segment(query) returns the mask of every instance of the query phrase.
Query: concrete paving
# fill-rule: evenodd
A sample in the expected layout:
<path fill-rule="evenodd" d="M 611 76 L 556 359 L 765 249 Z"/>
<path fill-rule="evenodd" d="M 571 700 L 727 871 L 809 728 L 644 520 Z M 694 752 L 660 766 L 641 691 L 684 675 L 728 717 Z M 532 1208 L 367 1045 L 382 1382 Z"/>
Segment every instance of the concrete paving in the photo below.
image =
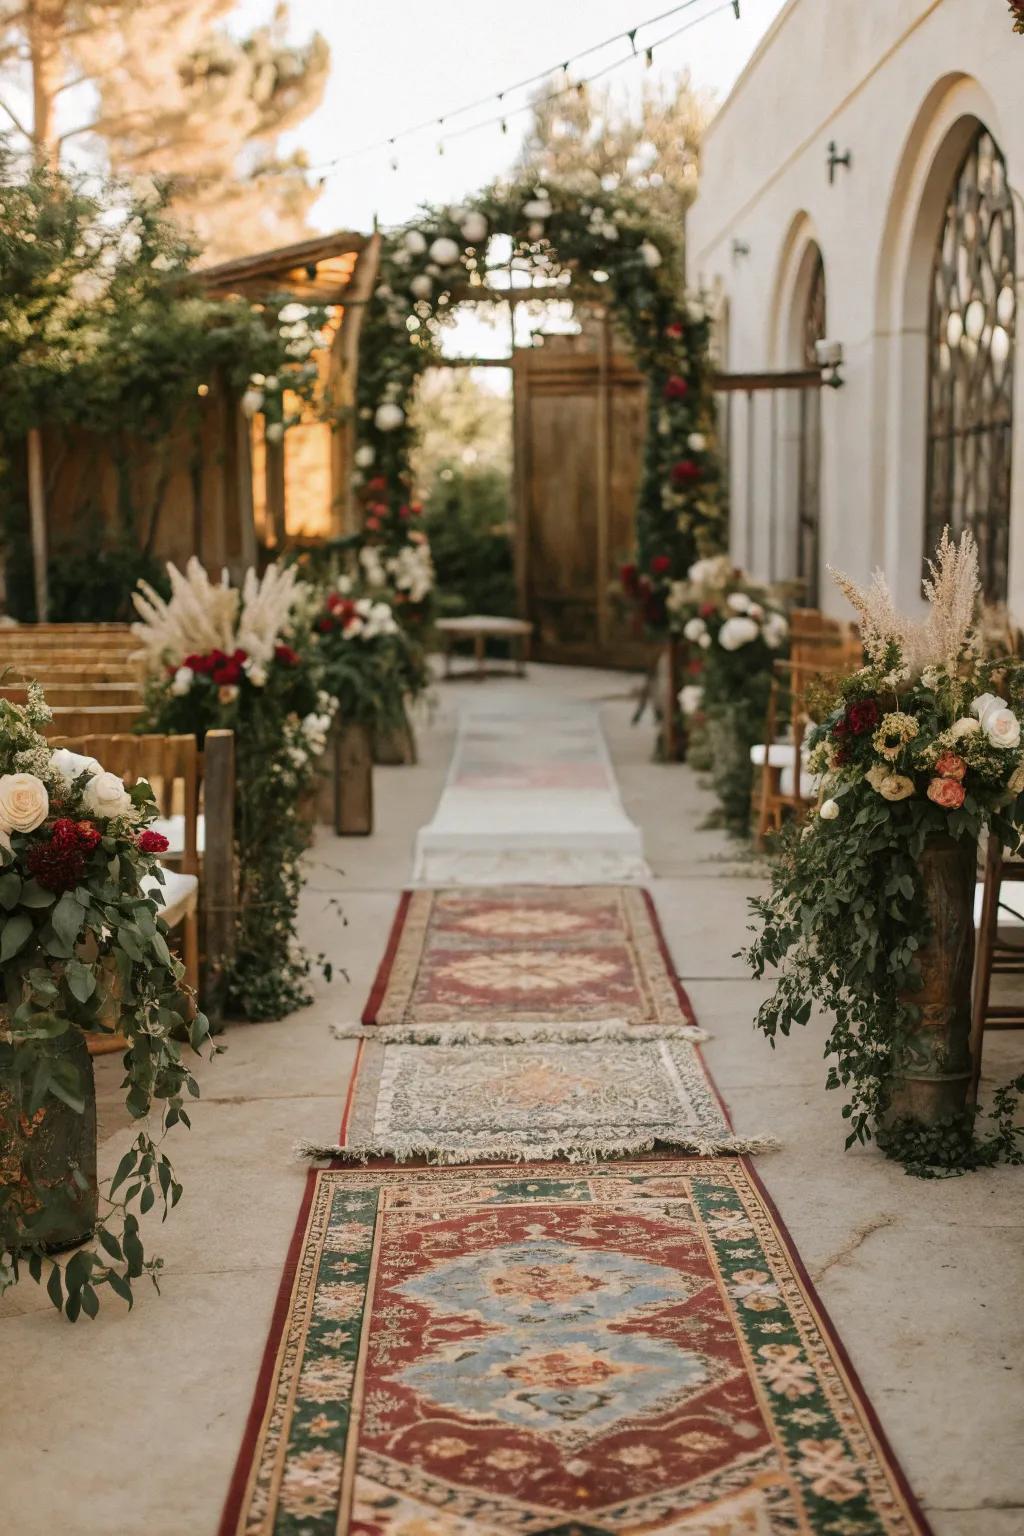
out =
<path fill-rule="evenodd" d="M 318 981 L 314 1006 L 280 1023 L 232 1027 L 221 1039 L 225 1052 L 202 1066 L 192 1132 L 174 1132 L 168 1144 L 186 1195 L 164 1228 L 150 1220 L 146 1240 L 166 1260 L 160 1295 L 143 1290 L 131 1315 L 112 1298 L 96 1322 L 67 1326 L 29 1282 L 0 1302 L 0 1360 L 7 1389 L 0 1400 L 0 1530 L 15 1536 L 213 1536 L 244 1425 L 306 1172 L 291 1154 L 297 1138 L 335 1139 L 354 1047 L 331 1038 L 326 1025 L 358 1018 L 380 958 L 399 892 L 409 880 L 414 833 L 433 813 L 447 768 L 458 701 L 478 686 L 597 699 L 628 812 L 644 829 L 655 897 L 675 960 L 711 1040 L 704 1053 L 741 1132 L 778 1137 L 781 1149 L 758 1159 L 758 1167 L 811 1272 L 938 1536 L 1017 1536 L 1024 1528 L 1024 1169 L 1001 1169 L 951 1181 L 912 1181 L 872 1150 L 844 1154 L 838 1096 L 823 1092 L 822 1019 L 774 1052 L 750 1025 L 766 985 L 750 982 L 734 953 L 744 940 L 747 898 L 759 888 L 757 866 L 704 823 L 714 803 L 688 768 L 651 763 L 651 724 L 630 727 L 632 678 L 624 674 L 534 667 L 528 679 L 443 684 L 420 724 L 420 765 L 376 770 L 377 833 L 365 840 L 317 836 L 301 913 L 304 942 L 345 970 L 329 985 Z M 131 1136 L 119 1106 L 117 1058 L 98 1062 L 102 1174 L 110 1174 Z M 1024 1035 L 993 1035 L 986 1048 L 986 1083 L 1001 1082 L 1024 1064 Z"/>

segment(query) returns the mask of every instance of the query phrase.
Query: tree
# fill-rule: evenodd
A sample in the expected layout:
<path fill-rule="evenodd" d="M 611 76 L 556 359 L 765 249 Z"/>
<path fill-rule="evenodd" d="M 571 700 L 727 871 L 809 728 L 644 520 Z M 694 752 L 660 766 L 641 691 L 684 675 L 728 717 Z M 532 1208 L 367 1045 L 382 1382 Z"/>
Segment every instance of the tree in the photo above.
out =
<path fill-rule="evenodd" d="M 270 22 L 238 40 L 220 24 L 234 8 L 234 0 L 0 0 L 0 83 L 30 97 L 31 113 L 19 111 L 19 96 L 0 90 L 0 105 L 15 130 L 30 143 L 36 163 L 56 166 L 69 146 L 80 140 L 97 145 L 113 175 L 170 179 L 174 213 L 189 226 L 208 261 L 300 237 L 317 190 L 306 181 L 301 157 L 278 158 L 274 146 L 279 133 L 303 120 L 319 102 L 328 76 L 329 48 L 319 33 L 302 46 L 287 42 L 287 4 L 277 3 Z M 79 88 L 89 90 L 94 106 L 81 120 L 65 127 L 58 122 L 60 97 Z"/>
<path fill-rule="evenodd" d="M 595 90 L 586 85 L 555 95 L 552 81 L 541 87 L 534 98 L 533 117 L 516 165 L 516 176 L 535 174 L 538 181 L 592 190 L 595 196 L 627 186 L 649 211 L 657 223 L 680 229 L 686 209 L 696 196 L 701 139 L 710 113 L 710 97 L 694 89 L 686 70 L 675 81 L 645 87 L 639 107 L 632 112 L 617 101 L 610 87 Z"/>

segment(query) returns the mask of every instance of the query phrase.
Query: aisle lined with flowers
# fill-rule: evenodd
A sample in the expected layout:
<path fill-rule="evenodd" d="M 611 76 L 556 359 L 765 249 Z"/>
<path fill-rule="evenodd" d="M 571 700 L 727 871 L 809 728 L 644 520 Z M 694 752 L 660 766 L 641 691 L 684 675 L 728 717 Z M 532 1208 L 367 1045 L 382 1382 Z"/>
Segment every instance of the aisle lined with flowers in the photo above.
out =
<path fill-rule="evenodd" d="M 336 1031 L 360 1044 L 337 1145 L 306 1149 L 336 1161 L 310 1174 L 221 1531 L 223 1536 L 363 1532 L 391 1536 L 423 1528 L 454 1533 L 571 1530 L 596 1536 L 635 1531 L 864 1533 L 909 1536 L 927 1529 L 759 1180 L 735 1147 L 695 1043 L 700 1036 L 649 899 L 637 889 L 521 885 L 406 893 L 360 1026 Z M 673 1145 L 690 1115 L 718 1156 L 619 1158 L 646 1146 Z M 466 1167 L 395 1166 L 394 1159 L 424 1159 Z M 375 1166 L 340 1168 L 338 1157 Z"/>

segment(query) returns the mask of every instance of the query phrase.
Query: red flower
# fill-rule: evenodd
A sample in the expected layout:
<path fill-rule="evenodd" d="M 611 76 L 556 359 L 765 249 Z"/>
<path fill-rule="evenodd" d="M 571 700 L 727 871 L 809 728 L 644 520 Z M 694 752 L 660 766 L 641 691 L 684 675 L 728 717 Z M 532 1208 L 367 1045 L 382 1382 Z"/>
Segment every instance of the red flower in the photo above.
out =
<path fill-rule="evenodd" d="M 169 846 L 169 842 L 166 836 L 152 829 L 145 829 L 138 834 L 136 841 L 138 849 L 145 854 L 157 854 L 166 852 Z"/>
<path fill-rule="evenodd" d="M 682 400 L 689 393 L 689 382 L 679 374 L 669 376 L 664 386 L 664 397 L 668 400 Z"/>
<path fill-rule="evenodd" d="M 711 617 L 717 615 L 717 607 L 715 603 L 711 602 L 705 602 L 699 606 L 699 616 L 706 620 Z"/>
<path fill-rule="evenodd" d="M 50 829 L 50 842 L 52 847 L 61 851 L 71 851 L 79 847 L 79 838 L 77 825 L 73 820 L 66 818 L 60 818 L 53 822 Z"/>
<path fill-rule="evenodd" d="M 41 842 L 31 847 L 26 854 L 26 864 L 30 873 L 44 889 L 59 893 L 74 888 L 82 877 L 85 867 L 85 855 L 78 846 L 68 848 L 52 842 Z"/>
<path fill-rule="evenodd" d="M 319 632 L 325 634 L 332 632 L 337 626 L 335 620 L 329 615 L 322 615 L 316 622 L 316 627 Z"/>
<path fill-rule="evenodd" d="M 243 674 L 241 664 L 232 656 L 210 670 L 211 681 L 218 686 L 234 686 L 240 682 Z"/>
<path fill-rule="evenodd" d="M 102 835 L 98 828 L 91 821 L 85 820 L 77 823 L 76 830 L 79 845 L 88 852 L 96 848 L 101 841 Z"/>
<path fill-rule="evenodd" d="M 632 595 L 635 593 L 637 586 L 637 568 L 635 564 L 630 563 L 623 565 L 620 569 L 620 578 L 621 584 L 626 593 Z"/>
<path fill-rule="evenodd" d="M 688 458 L 679 461 L 673 465 L 671 475 L 673 482 L 678 485 L 691 483 L 701 478 L 701 468 L 694 460 Z"/>
<path fill-rule="evenodd" d="M 366 485 L 369 492 L 379 493 L 387 490 L 387 481 L 385 477 L 379 475 L 371 478 Z"/>
<path fill-rule="evenodd" d="M 379 531 L 381 524 L 380 519 L 375 516 L 366 517 L 365 526 L 369 531 L 374 532 Z"/>
<path fill-rule="evenodd" d="M 862 735 L 873 730 L 877 726 L 880 716 L 879 707 L 875 699 L 866 699 L 851 704 L 846 710 L 846 720 L 848 728 L 854 735 Z"/>
<path fill-rule="evenodd" d="M 662 554 L 653 557 L 650 564 L 650 568 L 653 575 L 658 576 L 666 574 L 671 568 L 671 559 L 668 555 Z"/>
<path fill-rule="evenodd" d="M 674 340 L 682 339 L 684 332 L 682 324 L 678 322 L 671 322 L 665 329 L 665 336 Z"/>
<path fill-rule="evenodd" d="M 412 517 L 417 517 L 421 515 L 423 510 L 422 504 L 418 502 L 412 502 L 409 507 L 409 512 Z"/>
<path fill-rule="evenodd" d="M 947 751 L 939 755 L 935 763 L 935 774 L 940 777 L 952 779 L 958 782 L 962 782 L 967 772 L 967 762 L 957 754 Z"/>
<path fill-rule="evenodd" d="M 300 664 L 300 658 L 297 652 L 290 646 L 282 643 L 275 646 L 274 655 L 275 659 L 284 665 L 293 667 Z"/>
<path fill-rule="evenodd" d="M 966 793 L 963 786 L 956 779 L 949 777 L 934 777 L 929 783 L 927 790 L 928 798 L 943 808 L 952 809 L 957 809 L 963 804 Z"/>

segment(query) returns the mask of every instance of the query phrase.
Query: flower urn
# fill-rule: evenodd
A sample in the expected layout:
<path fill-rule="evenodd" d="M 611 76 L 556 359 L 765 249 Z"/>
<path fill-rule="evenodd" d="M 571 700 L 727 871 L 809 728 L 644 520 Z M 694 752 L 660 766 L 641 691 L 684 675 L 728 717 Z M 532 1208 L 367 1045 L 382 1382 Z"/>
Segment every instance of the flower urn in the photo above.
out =
<path fill-rule="evenodd" d="M 0 1203 L 0 1247 L 15 1251 L 32 1246 L 54 1253 L 77 1245 L 93 1235 L 98 1213 L 96 1096 L 92 1061 L 83 1032 L 72 1025 L 45 1046 L 39 1041 L 35 1059 L 45 1062 L 54 1079 L 70 1084 L 81 1097 L 80 1108 L 49 1092 L 34 1110 L 29 1103 L 32 1079 L 18 1084 L 9 1076 L 0 1081 L 0 1187 L 5 1197 Z"/>
<path fill-rule="evenodd" d="M 894 1053 L 890 1101 L 886 1117 L 888 1123 L 909 1118 L 930 1126 L 964 1111 L 971 1079 L 970 1033 L 975 932 L 974 907 L 977 850 L 974 842 L 939 835 L 929 838 L 921 854 L 920 867 L 930 930 L 928 940 L 918 953 L 921 987 L 903 994 L 901 1000 L 916 1010 L 916 1019 Z"/>

